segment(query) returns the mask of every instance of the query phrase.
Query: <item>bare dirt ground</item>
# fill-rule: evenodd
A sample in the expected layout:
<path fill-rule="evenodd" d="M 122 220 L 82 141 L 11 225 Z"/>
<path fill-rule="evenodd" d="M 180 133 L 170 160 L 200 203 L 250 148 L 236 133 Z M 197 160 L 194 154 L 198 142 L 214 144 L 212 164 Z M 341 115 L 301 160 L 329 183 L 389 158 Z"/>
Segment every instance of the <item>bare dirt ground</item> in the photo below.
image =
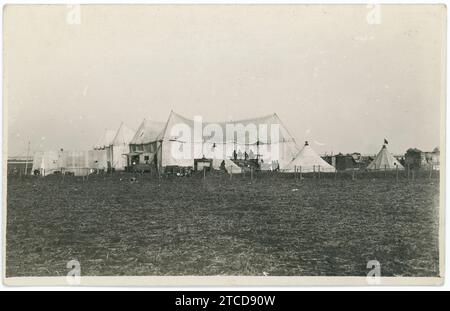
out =
<path fill-rule="evenodd" d="M 304 176 L 304 180 L 297 180 L 291 175 L 258 175 L 252 182 L 249 176 L 233 176 L 232 181 L 227 174 L 207 175 L 204 181 L 202 176 L 157 178 L 146 175 L 137 175 L 137 182 L 130 182 L 131 174 L 119 173 L 112 175 L 98 175 L 87 178 L 66 176 L 63 181 L 62 176 L 9 178 L 7 190 L 7 241 L 6 276 L 65 276 L 68 271 L 66 263 L 74 258 L 80 262 L 82 275 L 98 276 L 145 275 L 264 275 L 329 276 L 365 276 L 369 270 L 366 266 L 369 260 L 379 260 L 382 276 L 437 276 L 439 272 L 438 244 L 439 182 L 438 177 L 416 176 L 414 182 L 402 175 L 397 183 L 394 174 L 362 174 L 352 181 L 349 175 Z"/>

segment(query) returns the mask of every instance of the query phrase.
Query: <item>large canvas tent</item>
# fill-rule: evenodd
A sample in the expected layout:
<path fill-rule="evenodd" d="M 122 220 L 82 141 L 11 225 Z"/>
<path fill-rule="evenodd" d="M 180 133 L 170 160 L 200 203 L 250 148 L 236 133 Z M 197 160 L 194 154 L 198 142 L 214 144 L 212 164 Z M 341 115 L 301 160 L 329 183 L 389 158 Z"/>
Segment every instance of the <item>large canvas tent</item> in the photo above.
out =
<path fill-rule="evenodd" d="M 109 149 L 110 154 L 109 155 L 109 160 L 113 169 L 118 170 L 124 170 L 127 166 L 127 159 L 126 155 L 129 151 L 129 144 L 135 133 L 134 131 L 123 123 L 122 122 L 110 144 Z"/>
<path fill-rule="evenodd" d="M 112 143 L 116 135 L 117 131 L 109 129 L 105 129 L 105 130 L 101 137 L 94 146 L 94 149 L 102 150 L 110 146 Z"/>
<path fill-rule="evenodd" d="M 155 154 L 158 167 L 162 168 L 170 166 L 194 167 L 194 159 L 205 158 L 224 160 L 233 158 L 234 151 L 242 154 L 246 152 L 255 154 L 259 162 L 270 163 L 276 162 L 282 168 L 293 160 L 299 149 L 294 139 L 276 114 L 251 119 L 221 122 L 205 122 L 186 118 L 172 111 L 164 128 L 160 134 L 155 137 L 158 142 Z"/>
<path fill-rule="evenodd" d="M 137 130 L 132 138 L 129 143 L 128 164 L 130 166 L 140 164 L 150 164 L 157 165 L 156 158 L 156 153 L 159 148 L 160 144 L 160 136 L 161 136 L 167 122 L 154 121 L 149 119 L 144 119 Z"/>
<path fill-rule="evenodd" d="M 380 151 L 372 162 L 368 165 L 367 170 L 404 170 L 404 168 L 401 164 L 388 150 L 386 144 L 384 144 L 381 149 Z"/>
<path fill-rule="evenodd" d="M 94 146 L 94 150 L 105 150 L 106 152 L 107 158 L 108 168 L 111 168 L 111 165 L 113 157 L 112 143 L 117 132 L 115 131 L 116 130 L 106 129 L 101 137 Z"/>
<path fill-rule="evenodd" d="M 233 151 L 253 154 L 262 163 L 274 163 L 281 168 L 291 162 L 299 150 L 293 138 L 276 114 L 252 119 L 222 122 L 205 122 L 186 118 L 172 111 L 165 123 L 154 121 L 144 120 L 130 143 L 130 151 L 128 159 L 130 165 L 142 163 L 155 165 L 158 169 L 162 170 L 166 167 L 176 166 L 181 167 L 194 167 L 194 159 L 205 158 L 216 160 L 231 160 L 233 156 Z M 233 166 L 233 172 L 240 171 L 237 166 Z M 272 169 L 274 165 L 265 165 L 267 169 Z"/>
<path fill-rule="evenodd" d="M 105 150 L 107 155 L 108 168 L 112 168 L 116 170 L 124 170 L 127 165 L 127 159 L 126 155 L 129 151 L 129 144 L 135 133 L 132 129 L 127 126 L 122 122 L 119 127 L 117 131 L 106 129 L 104 133 L 94 147 L 94 150 Z"/>
<path fill-rule="evenodd" d="M 286 167 L 281 170 L 287 172 L 335 172 L 336 170 L 335 168 L 320 157 L 311 147 L 307 141 L 304 146 L 301 150 L 296 156 L 294 160 L 289 163 Z"/>

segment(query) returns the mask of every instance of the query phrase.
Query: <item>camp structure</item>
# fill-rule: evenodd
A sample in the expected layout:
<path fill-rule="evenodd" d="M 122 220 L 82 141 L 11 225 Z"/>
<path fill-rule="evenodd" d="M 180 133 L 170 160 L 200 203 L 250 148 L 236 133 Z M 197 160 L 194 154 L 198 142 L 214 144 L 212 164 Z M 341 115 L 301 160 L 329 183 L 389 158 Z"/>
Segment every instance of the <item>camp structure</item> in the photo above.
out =
<path fill-rule="evenodd" d="M 198 118 L 188 119 L 172 111 L 162 131 L 153 137 L 155 144 L 151 152 L 155 152 L 154 157 L 155 164 L 162 170 L 167 167 L 194 167 L 194 160 L 199 159 L 236 160 L 236 154 L 253 154 L 256 161 L 267 163 L 278 162 L 280 166 L 288 163 L 292 160 L 299 150 L 294 139 L 276 114 L 251 119 L 216 122 L 205 122 Z"/>
<path fill-rule="evenodd" d="M 404 170 L 404 168 L 401 164 L 388 150 L 386 144 L 383 144 L 382 148 L 381 149 L 373 161 L 367 166 L 367 170 Z"/>
<path fill-rule="evenodd" d="M 237 154 L 253 154 L 257 161 L 267 163 L 278 162 L 280 166 L 290 163 L 299 149 L 294 140 L 276 114 L 266 116 L 258 118 L 234 121 L 216 122 L 206 122 L 197 119 L 191 120 L 172 111 L 165 123 L 147 120 L 143 121 L 130 143 L 130 151 L 128 155 L 129 165 L 133 167 L 145 165 L 150 165 L 161 171 L 171 167 L 189 167 L 194 168 L 194 162 L 200 159 L 223 160 L 230 160 L 234 161 L 233 156 Z M 233 173 L 241 171 L 238 165 L 228 163 L 232 168 Z M 213 165 L 221 162 L 215 160 Z"/>
<path fill-rule="evenodd" d="M 137 169 L 148 169 L 151 167 L 157 167 L 157 153 L 161 146 L 160 136 L 165 128 L 166 122 L 155 121 L 148 119 L 144 119 L 133 136 L 129 143 L 129 152 L 125 154 L 127 157 L 127 166 Z"/>
<path fill-rule="evenodd" d="M 107 164 L 108 170 L 114 169 L 115 170 L 125 170 L 127 166 L 127 157 L 126 155 L 129 151 L 129 144 L 135 133 L 132 129 L 127 126 L 122 122 L 119 127 L 117 131 L 106 129 L 102 136 L 99 140 L 94 146 L 94 150 L 105 150 L 107 155 Z"/>
<path fill-rule="evenodd" d="M 35 152 L 33 159 L 33 166 L 32 170 L 33 174 L 38 174 L 42 176 L 45 176 L 57 173 L 65 174 L 68 173 L 72 173 L 76 176 L 84 176 L 94 172 L 105 171 L 107 168 L 107 150 L 71 151 L 61 150 L 59 151 L 55 151 Z"/>
<path fill-rule="evenodd" d="M 127 162 L 127 157 L 126 155 L 129 151 L 129 144 L 135 133 L 132 129 L 127 126 L 122 122 L 119 127 L 114 137 L 110 143 L 109 147 L 107 148 L 109 152 L 109 160 L 111 167 L 115 170 L 125 170 L 128 165 Z"/>
<path fill-rule="evenodd" d="M 281 169 L 281 171 L 290 173 L 293 172 L 302 172 L 306 173 L 311 172 L 334 172 L 336 171 L 335 167 L 334 167 L 321 158 L 311 147 L 307 141 L 306 141 L 304 146 L 292 161 L 285 167 Z"/>
<path fill-rule="evenodd" d="M 111 165 L 113 156 L 112 154 L 113 152 L 111 146 L 114 139 L 116 135 L 116 130 L 106 129 L 105 130 L 101 137 L 94 146 L 94 150 L 106 150 L 108 170 L 111 169 Z"/>

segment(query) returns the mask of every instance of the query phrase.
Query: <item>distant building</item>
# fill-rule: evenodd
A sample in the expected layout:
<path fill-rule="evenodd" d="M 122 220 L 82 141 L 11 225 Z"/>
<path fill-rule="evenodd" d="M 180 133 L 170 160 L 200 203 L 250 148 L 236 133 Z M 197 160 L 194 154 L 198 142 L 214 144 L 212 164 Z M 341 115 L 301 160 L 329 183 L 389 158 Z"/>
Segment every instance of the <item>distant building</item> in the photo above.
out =
<path fill-rule="evenodd" d="M 437 147 L 430 152 L 424 152 L 416 148 L 411 148 L 407 150 L 404 157 L 405 165 L 411 169 L 427 169 L 440 170 L 440 149 Z"/>
<path fill-rule="evenodd" d="M 23 156 L 21 157 L 14 157 L 8 158 L 7 163 L 7 171 L 8 175 L 12 174 L 15 175 L 30 175 L 32 170 L 33 162 L 33 157 L 27 157 Z"/>
<path fill-rule="evenodd" d="M 340 153 L 336 155 L 326 155 L 322 157 L 325 161 L 335 167 L 338 171 L 349 170 L 353 170 L 362 168 L 366 166 L 364 159 L 361 155 L 360 153 L 344 154 Z"/>

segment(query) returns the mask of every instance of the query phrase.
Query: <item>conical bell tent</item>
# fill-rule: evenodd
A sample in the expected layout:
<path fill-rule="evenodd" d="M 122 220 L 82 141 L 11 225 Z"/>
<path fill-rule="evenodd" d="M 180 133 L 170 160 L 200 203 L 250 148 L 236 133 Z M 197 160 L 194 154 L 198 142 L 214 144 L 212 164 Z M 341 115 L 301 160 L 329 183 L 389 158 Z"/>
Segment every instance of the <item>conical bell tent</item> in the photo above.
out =
<path fill-rule="evenodd" d="M 335 168 L 324 160 L 312 149 L 307 141 L 306 141 L 304 146 L 297 155 L 294 160 L 292 160 L 285 168 L 281 168 L 283 172 L 299 172 L 299 171 L 307 173 L 308 172 L 335 172 L 336 170 Z"/>
<path fill-rule="evenodd" d="M 383 144 L 383 145 L 380 151 L 372 162 L 368 165 L 367 170 L 404 170 L 404 168 L 400 163 L 388 150 L 386 144 Z"/>

